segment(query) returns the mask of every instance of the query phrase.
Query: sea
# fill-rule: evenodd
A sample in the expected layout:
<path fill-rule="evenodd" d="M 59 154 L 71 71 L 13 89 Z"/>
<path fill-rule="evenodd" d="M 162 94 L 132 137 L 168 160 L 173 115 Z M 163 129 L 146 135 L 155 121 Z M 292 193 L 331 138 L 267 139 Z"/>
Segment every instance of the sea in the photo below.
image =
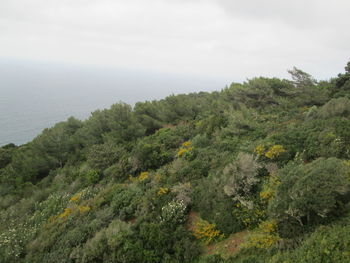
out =
<path fill-rule="evenodd" d="M 78 65 L 60 64 L 28 61 L 0 60 L 0 147 L 9 143 L 21 145 L 30 141 L 41 133 L 44 128 L 52 127 L 55 123 L 63 121 L 71 116 L 85 121 L 94 110 L 109 108 L 113 103 L 124 102 L 133 105 L 137 102 L 164 98 L 168 95 L 203 91 L 211 91 L 223 89 L 227 83 L 222 79 L 214 79 L 206 77 L 197 77 L 146 71 L 98 67 L 90 67 Z"/>

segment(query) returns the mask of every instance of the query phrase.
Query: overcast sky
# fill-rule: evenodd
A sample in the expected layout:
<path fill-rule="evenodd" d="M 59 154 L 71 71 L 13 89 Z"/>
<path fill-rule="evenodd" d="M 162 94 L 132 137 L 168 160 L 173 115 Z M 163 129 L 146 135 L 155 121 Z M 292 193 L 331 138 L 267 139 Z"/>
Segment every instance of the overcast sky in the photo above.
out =
<path fill-rule="evenodd" d="M 34 60 L 58 63 L 70 63 L 80 65 L 114 67 L 129 70 L 142 70 L 225 79 L 229 82 L 257 76 L 268 76 L 287 77 L 286 70 L 295 65 L 319 79 L 326 79 L 344 71 L 344 66 L 350 58 L 350 0 L 295 0 L 291 1 L 275 0 L 29 0 L 0 0 L 0 59 Z"/>

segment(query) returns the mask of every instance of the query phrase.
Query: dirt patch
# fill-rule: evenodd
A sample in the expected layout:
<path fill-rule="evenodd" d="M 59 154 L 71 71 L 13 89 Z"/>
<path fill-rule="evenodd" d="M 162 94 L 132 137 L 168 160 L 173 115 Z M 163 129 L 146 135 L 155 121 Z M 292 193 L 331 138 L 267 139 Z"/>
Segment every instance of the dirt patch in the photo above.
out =
<path fill-rule="evenodd" d="M 236 252 L 239 248 L 242 242 L 243 244 L 244 240 L 244 239 L 247 234 L 247 231 L 243 231 L 235 234 L 232 239 L 227 240 L 224 245 L 226 250 L 227 254 L 231 255 Z"/>
<path fill-rule="evenodd" d="M 188 230 L 193 232 L 195 228 L 195 224 L 199 219 L 199 214 L 197 212 L 191 211 L 190 211 L 186 225 L 186 227 Z"/>
<path fill-rule="evenodd" d="M 209 255 L 216 254 L 220 254 L 222 257 L 227 258 L 234 254 L 240 249 L 240 245 L 244 242 L 244 240 L 248 233 L 248 231 L 243 231 L 231 235 L 227 238 L 224 240 L 220 242 L 211 244 L 207 246 L 206 250 L 206 254 Z"/>
<path fill-rule="evenodd" d="M 136 222 L 136 218 L 132 218 L 125 221 L 130 224 L 135 224 Z"/>
<path fill-rule="evenodd" d="M 219 242 L 212 243 L 208 245 L 203 244 L 205 252 L 204 253 L 205 255 L 220 254 L 222 257 L 227 258 L 234 254 L 240 249 L 240 245 L 243 243 L 245 238 L 249 232 L 246 230 L 244 231 L 232 234 L 223 240 Z M 190 211 L 186 225 L 186 227 L 189 231 L 194 232 L 195 226 L 198 220 L 200 220 L 200 217 L 198 213 L 194 211 Z"/>

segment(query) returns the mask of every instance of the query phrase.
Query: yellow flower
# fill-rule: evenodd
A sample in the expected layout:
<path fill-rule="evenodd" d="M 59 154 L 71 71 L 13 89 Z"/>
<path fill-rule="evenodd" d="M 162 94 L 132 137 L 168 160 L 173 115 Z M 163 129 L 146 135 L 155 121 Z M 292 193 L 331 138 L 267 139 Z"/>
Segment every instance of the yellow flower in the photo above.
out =
<path fill-rule="evenodd" d="M 87 212 L 90 211 L 90 207 L 88 206 L 78 206 L 79 212 L 82 214 Z"/>
<path fill-rule="evenodd" d="M 73 195 L 70 199 L 71 202 L 79 202 L 81 197 L 82 193 L 76 193 L 78 194 Z"/>
<path fill-rule="evenodd" d="M 129 180 L 132 182 L 141 182 L 145 180 L 149 177 L 149 172 L 141 172 L 139 176 L 137 177 L 136 178 L 131 175 L 129 175 Z"/>
<path fill-rule="evenodd" d="M 69 216 L 72 212 L 73 211 L 69 208 L 65 208 L 64 212 L 57 216 L 60 218 L 65 218 Z"/>
<path fill-rule="evenodd" d="M 196 238 L 201 240 L 208 244 L 214 240 L 218 238 L 224 237 L 224 236 L 220 231 L 216 229 L 216 225 L 214 224 L 210 224 L 208 221 L 204 220 L 199 220 L 195 225 L 195 227 L 193 233 L 193 234 Z"/>
<path fill-rule="evenodd" d="M 280 238 L 277 233 L 277 225 L 276 221 L 272 220 L 273 221 L 268 221 L 262 222 L 259 226 L 258 230 L 256 230 L 253 234 L 249 236 L 248 240 L 242 245 L 242 247 L 247 248 L 253 248 L 251 247 L 266 249 L 270 248 L 272 246 L 277 243 L 280 239 Z"/>
<path fill-rule="evenodd" d="M 286 152 L 286 150 L 284 149 L 282 145 L 275 145 L 271 147 L 265 154 L 266 157 L 270 159 L 274 159 L 280 155 L 282 153 Z"/>
<path fill-rule="evenodd" d="M 187 141 L 182 144 L 182 147 L 180 147 L 177 153 L 177 157 L 182 157 L 182 156 L 187 154 L 191 152 L 193 149 L 193 147 L 191 147 L 192 143 L 191 141 Z"/>
<path fill-rule="evenodd" d="M 184 148 L 180 148 L 177 153 L 177 156 L 180 157 L 184 155 L 184 154 L 188 152 L 188 150 Z"/>
<path fill-rule="evenodd" d="M 187 141 L 183 143 L 182 146 L 186 148 L 192 145 L 192 142 L 191 141 Z"/>
<path fill-rule="evenodd" d="M 168 193 L 169 189 L 167 188 L 160 187 L 159 191 L 157 193 L 158 196 L 164 195 L 164 194 Z"/>
<path fill-rule="evenodd" d="M 149 176 L 149 172 L 141 172 L 138 178 L 139 181 L 143 181 L 147 179 Z"/>
<path fill-rule="evenodd" d="M 267 189 L 264 191 L 260 192 L 260 198 L 267 201 L 271 199 L 274 196 L 275 192 L 271 189 Z"/>
<path fill-rule="evenodd" d="M 264 155 L 265 149 L 266 148 L 262 145 L 258 145 L 254 150 L 255 153 L 260 156 Z"/>

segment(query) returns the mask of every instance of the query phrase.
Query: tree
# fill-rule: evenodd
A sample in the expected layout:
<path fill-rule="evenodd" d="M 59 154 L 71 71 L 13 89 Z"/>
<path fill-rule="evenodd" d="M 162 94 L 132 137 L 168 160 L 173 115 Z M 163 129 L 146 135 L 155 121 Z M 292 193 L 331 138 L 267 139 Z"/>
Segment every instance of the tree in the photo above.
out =
<path fill-rule="evenodd" d="M 132 110 L 131 106 L 125 103 L 117 103 L 112 105 L 108 112 L 106 116 L 107 126 L 110 131 L 105 136 L 105 140 L 109 139 L 115 142 L 128 142 L 134 140 L 139 137 L 144 136 L 145 130 L 139 122 L 136 117 Z"/>
<path fill-rule="evenodd" d="M 257 169 L 259 168 L 259 164 L 256 161 L 252 155 L 244 153 L 239 153 L 236 162 L 225 167 L 224 173 L 227 177 L 227 181 L 224 187 L 224 191 L 227 195 L 232 197 L 234 201 L 238 202 L 249 209 L 253 209 L 253 202 L 249 200 L 249 197 L 252 193 L 253 187 L 260 181 L 257 177 Z"/>
<path fill-rule="evenodd" d="M 333 97 L 340 97 L 345 96 L 349 98 L 350 84 L 350 61 L 349 61 L 346 66 L 345 69 L 346 72 L 343 74 L 338 74 L 338 76 L 337 78 L 333 80 L 333 84 L 332 93 Z"/>
<path fill-rule="evenodd" d="M 291 76 L 293 80 L 292 82 L 294 85 L 294 86 L 298 88 L 305 87 L 313 86 L 317 84 L 317 81 L 309 74 L 295 67 L 292 68 L 294 69 L 288 70 L 288 72 Z"/>
<path fill-rule="evenodd" d="M 145 102 L 139 102 L 135 104 L 134 111 L 136 116 L 138 120 L 146 129 L 146 135 L 149 135 L 154 133 L 154 132 L 162 127 L 163 123 L 160 118 L 159 110 L 159 106 L 157 102 L 153 101 L 151 102 L 147 101 Z"/>

